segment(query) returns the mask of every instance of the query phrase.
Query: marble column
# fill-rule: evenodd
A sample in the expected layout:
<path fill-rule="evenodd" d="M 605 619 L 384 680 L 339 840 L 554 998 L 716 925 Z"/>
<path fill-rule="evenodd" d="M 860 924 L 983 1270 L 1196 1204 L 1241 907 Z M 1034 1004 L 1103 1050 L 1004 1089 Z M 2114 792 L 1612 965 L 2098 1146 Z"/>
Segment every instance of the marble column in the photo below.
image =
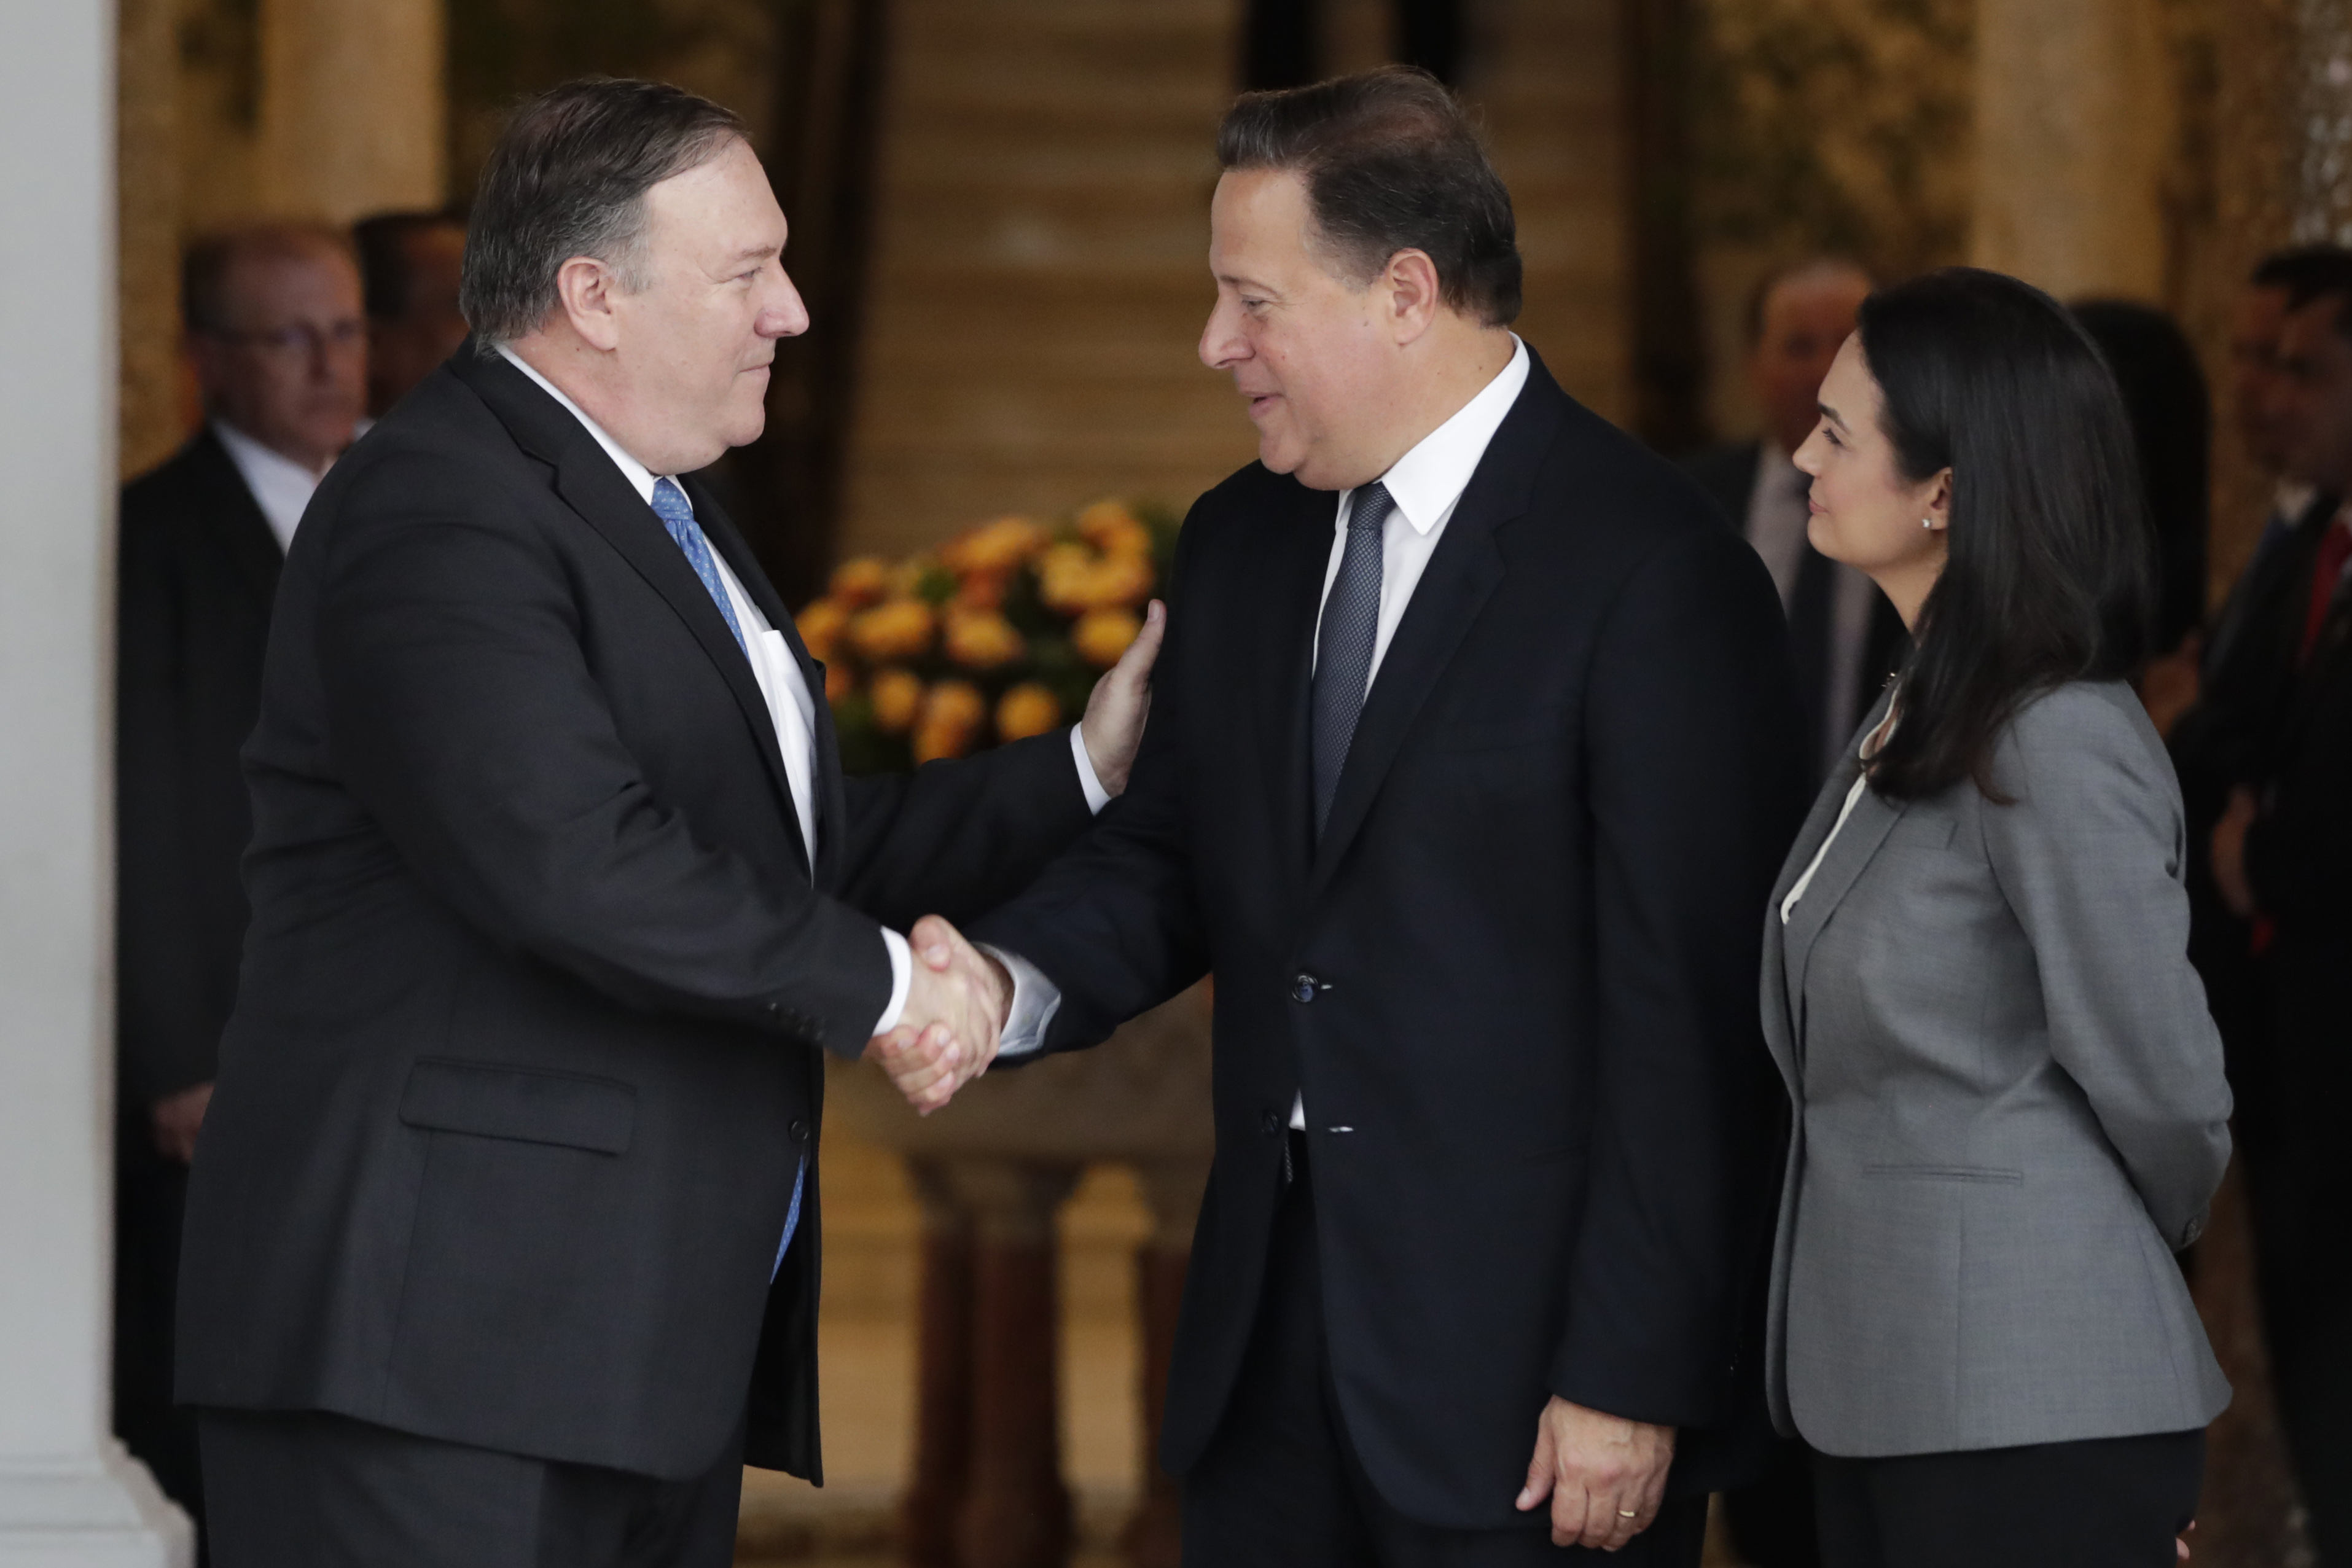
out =
<path fill-rule="evenodd" d="M 345 222 L 380 209 L 436 207 L 447 198 L 444 0 L 260 0 L 262 68 L 258 181 L 263 205 L 275 212 Z"/>
<path fill-rule="evenodd" d="M 1975 72 L 1976 188 L 1969 251 L 1974 264 L 2015 274 L 2064 299 L 2096 294 L 2161 301 L 2166 292 L 2168 249 L 2162 185 L 2174 146 L 2173 87 L 2157 0 L 1979 0 Z"/>
<path fill-rule="evenodd" d="M 13 8 L 0 66 L 0 186 L 10 193 L 9 223 L 0 225 L 0 470 L 10 476 L 0 515 L 0 1568 L 160 1568 L 190 1561 L 187 1525 L 109 1434 L 107 1389 L 111 1149 L 110 951 L 110 615 L 116 397 L 114 215 L 115 9 L 112 0 L 49 0 Z"/>

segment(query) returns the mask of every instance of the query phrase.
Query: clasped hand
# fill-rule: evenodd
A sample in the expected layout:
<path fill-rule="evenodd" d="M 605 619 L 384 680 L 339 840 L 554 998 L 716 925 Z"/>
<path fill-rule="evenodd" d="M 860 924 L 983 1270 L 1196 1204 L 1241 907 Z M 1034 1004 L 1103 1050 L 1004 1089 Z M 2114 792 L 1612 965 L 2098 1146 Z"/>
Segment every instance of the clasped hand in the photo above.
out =
<path fill-rule="evenodd" d="M 944 918 L 929 915 L 918 921 L 908 936 L 913 956 L 908 998 L 897 1028 L 868 1041 L 864 1056 L 880 1065 L 919 1113 L 926 1116 L 947 1104 L 958 1091 L 986 1070 L 995 1057 L 1011 1003 L 1012 983 L 1002 965 L 972 946 Z"/>
<path fill-rule="evenodd" d="M 1550 1501 L 1551 1539 L 1554 1544 L 1616 1552 L 1655 1521 L 1675 1447 L 1675 1428 L 1622 1418 L 1553 1396 L 1541 1415 L 1533 1457 L 1517 1506 L 1524 1513 Z"/>

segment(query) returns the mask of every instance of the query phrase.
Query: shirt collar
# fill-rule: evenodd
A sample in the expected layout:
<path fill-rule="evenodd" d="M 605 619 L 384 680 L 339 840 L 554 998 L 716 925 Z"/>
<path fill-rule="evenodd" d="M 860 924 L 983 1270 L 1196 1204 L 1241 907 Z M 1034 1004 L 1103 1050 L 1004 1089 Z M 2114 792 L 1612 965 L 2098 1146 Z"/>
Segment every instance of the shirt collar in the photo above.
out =
<path fill-rule="evenodd" d="M 217 417 L 211 424 L 282 550 L 288 549 L 304 512 L 322 476 Z"/>
<path fill-rule="evenodd" d="M 552 397 L 577 419 L 612 460 L 646 504 L 650 507 L 657 478 L 644 464 L 637 460 L 559 387 L 505 344 L 499 344 L 496 350 Z"/>
<path fill-rule="evenodd" d="M 1514 333 L 1515 352 L 1507 366 L 1466 404 L 1401 457 L 1380 480 L 1414 531 L 1425 535 L 1445 517 L 1467 486 L 1492 439 L 1523 390 L 1530 372 L 1529 352 Z"/>

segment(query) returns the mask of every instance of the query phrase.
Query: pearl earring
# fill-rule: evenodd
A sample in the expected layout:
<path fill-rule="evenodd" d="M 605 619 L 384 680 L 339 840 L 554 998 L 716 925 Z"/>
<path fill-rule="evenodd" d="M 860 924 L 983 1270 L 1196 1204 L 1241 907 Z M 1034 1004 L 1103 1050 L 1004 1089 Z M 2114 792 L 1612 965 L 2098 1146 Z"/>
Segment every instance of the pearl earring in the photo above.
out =
<path fill-rule="evenodd" d="M 1932 530 L 1934 526 L 1932 517 L 1923 517 L 1922 522 L 1923 529 Z"/>

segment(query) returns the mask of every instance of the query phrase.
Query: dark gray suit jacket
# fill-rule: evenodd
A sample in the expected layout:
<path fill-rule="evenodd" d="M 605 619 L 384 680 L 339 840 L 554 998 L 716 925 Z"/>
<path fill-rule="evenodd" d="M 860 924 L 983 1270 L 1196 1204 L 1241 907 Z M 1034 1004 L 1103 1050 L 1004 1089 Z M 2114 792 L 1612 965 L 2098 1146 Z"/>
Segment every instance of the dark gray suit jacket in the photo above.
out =
<path fill-rule="evenodd" d="M 2200 1428 L 2230 1397 L 2171 1252 L 2195 1239 L 2228 1159 L 2230 1100 L 2218 1039 L 2187 951 L 2180 794 L 2161 743 L 2127 685 L 2075 682 L 2032 701 L 2015 716 L 1996 754 L 1997 805 L 1966 781 L 1933 799 L 1892 802 L 1865 789 L 1784 928 L 1780 905 L 1830 833 L 1860 766 L 1851 760 L 1829 781 L 1788 858 L 1767 917 L 1762 1005 L 1767 1040 L 1797 1108 L 1770 1284 L 1767 1381 L 1777 1425 L 1831 1455 L 1876 1458 Z"/>

